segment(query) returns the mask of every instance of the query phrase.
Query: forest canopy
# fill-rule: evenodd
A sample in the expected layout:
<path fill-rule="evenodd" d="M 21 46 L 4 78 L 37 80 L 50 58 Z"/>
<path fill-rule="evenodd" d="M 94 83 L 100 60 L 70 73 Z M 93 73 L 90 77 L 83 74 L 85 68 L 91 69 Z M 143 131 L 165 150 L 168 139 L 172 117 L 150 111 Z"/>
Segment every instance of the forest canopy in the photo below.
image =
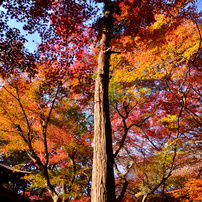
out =
<path fill-rule="evenodd" d="M 18 181 L 10 181 L 0 184 L 1 187 L 24 196 L 30 200 L 69 201 L 116 202 L 123 201 L 152 201 L 169 198 L 173 201 L 189 201 L 198 202 L 202 200 L 202 91 L 202 27 L 200 1 L 185 0 L 80 0 L 1 0 L 0 5 L 0 38 L 0 163 L 30 173 Z M 27 37 L 36 32 L 40 37 L 36 51 L 31 52 L 26 48 Z M 9 23 L 11 19 L 16 20 L 16 26 L 11 27 Z M 17 24 L 23 25 L 23 36 Z"/>

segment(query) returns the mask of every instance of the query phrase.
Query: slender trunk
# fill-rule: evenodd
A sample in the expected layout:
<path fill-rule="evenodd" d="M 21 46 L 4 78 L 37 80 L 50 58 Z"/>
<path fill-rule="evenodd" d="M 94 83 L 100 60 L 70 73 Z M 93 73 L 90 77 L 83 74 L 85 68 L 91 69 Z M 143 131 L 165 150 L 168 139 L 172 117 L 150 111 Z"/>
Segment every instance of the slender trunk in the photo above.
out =
<path fill-rule="evenodd" d="M 67 189 L 65 182 L 63 180 L 62 184 L 63 196 L 62 202 L 67 202 L 69 200 L 66 199 Z"/>
<path fill-rule="evenodd" d="M 104 24 L 101 42 L 101 49 L 99 54 L 97 78 L 96 77 L 95 87 L 94 124 L 94 147 L 93 168 L 92 187 L 91 202 L 115 202 L 115 188 L 113 166 L 113 158 L 112 141 L 111 126 L 109 114 L 108 86 L 109 82 L 109 69 L 110 51 L 109 47 L 110 37 L 110 29 L 112 21 L 111 18 L 111 11 L 105 11 L 104 16 Z"/>
<path fill-rule="evenodd" d="M 53 202 L 60 202 L 60 199 L 58 195 L 53 187 L 50 182 L 49 175 L 48 177 L 48 172 L 46 168 L 43 169 L 43 174 L 45 182 L 46 187 L 51 196 L 53 200 Z"/>

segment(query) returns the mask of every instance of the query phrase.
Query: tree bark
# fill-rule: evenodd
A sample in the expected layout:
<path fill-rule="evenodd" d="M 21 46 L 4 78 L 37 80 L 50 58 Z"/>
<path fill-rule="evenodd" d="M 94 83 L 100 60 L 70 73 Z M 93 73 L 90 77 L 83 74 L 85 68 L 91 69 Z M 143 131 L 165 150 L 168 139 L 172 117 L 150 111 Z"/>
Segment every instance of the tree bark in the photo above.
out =
<path fill-rule="evenodd" d="M 101 47 L 98 60 L 98 68 L 97 77 L 95 82 L 94 113 L 94 145 L 93 168 L 92 185 L 91 202 L 115 202 L 115 187 L 113 165 L 113 158 L 112 141 L 111 124 L 109 114 L 108 86 L 109 84 L 109 66 L 110 54 L 111 54 L 109 46 L 110 38 L 110 32 L 112 21 L 111 11 L 104 11 L 104 21 L 102 37 L 100 44 Z"/>

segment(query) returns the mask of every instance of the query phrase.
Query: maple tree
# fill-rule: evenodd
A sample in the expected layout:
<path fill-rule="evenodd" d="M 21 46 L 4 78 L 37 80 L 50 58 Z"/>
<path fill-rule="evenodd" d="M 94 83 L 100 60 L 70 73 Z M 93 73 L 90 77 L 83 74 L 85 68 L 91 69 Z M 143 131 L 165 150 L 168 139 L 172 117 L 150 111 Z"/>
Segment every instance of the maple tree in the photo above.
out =
<path fill-rule="evenodd" d="M 200 35 L 201 29 L 193 18 L 188 18 L 187 22 L 190 26 L 190 33 L 182 31 L 187 24 L 183 23 L 178 25 L 176 32 L 172 29 L 172 34 L 170 31 L 167 42 L 162 36 L 157 37 L 161 46 L 150 41 L 149 48 L 147 42 L 143 43 L 137 36 L 135 40 L 131 38 L 125 40 L 124 44 L 129 45 L 133 42 L 135 48 L 132 53 L 116 57 L 112 65 L 113 75 L 112 76 L 112 84 L 113 102 L 115 115 L 113 124 L 115 132 L 115 138 L 119 139 L 118 149 L 123 146 L 123 141 L 125 141 L 124 151 L 121 157 L 121 165 L 126 162 L 125 169 L 128 170 L 128 166 L 133 162 L 134 166 L 133 176 L 138 175 L 132 184 L 130 172 L 123 177 L 131 183 L 131 193 L 139 195 L 144 194 L 145 198 L 159 189 L 165 189 L 173 171 L 186 161 L 183 156 L 188 159 L 193 166 L 199 160 L 193 162 L 187 147 L 194 147 L 201 144 L 200 141 L 201 137 L 200 124 L 201 117 L 200 110 L 199 92 L 201 86 L 196 82 L 195 77 L 199 83 L 200 77 L 194 63 L 198 61 L 201 39 Z M 148 41 L 151 29 L 156 27 L 157 22 L 152 25 L 147 36 Z M 119 63 L 121 63 L 119 72 L 113 69 Z M 171 36 L 176 37 L 181 40 L 174 41 L 170 40 Z M 164 149 L 168 149 L 172 144 L 171 151 L 164 152 Z M 162 152 L 163 156 L 156 155 L 156 152 Z M 129 162 L 126 161 L 126 157 L 129 157 Z M 181 50 L 183 54 L 176 53 Z M 138 48 L 138 42 L 140 42 L 140 46 Z M 121 115 L 121 120 L 117 117 Z M 154 34 L 158 34 L 163 35 L 159 32 Z M 168 44 L 173 42 L 172 46 Z M 189 41 L 192 41 L 190 46 Z"/>
<path fill-rule="evenodd" d="M 22 42 L 26 40 L 10 30 L 7 33 L 7 38 L 2 44 L 3 57 L 1 61 L 2 95 L 1 93 L 2 139 L 8 141 L 1 151 L 8 154 L 16 149 L 20 150 L 29 149 L 32 161 L 34 161 L 36 170 L 38 165 L 41 174 L 46 182 L 46 187 L 55 202 L 60 200 L 59 172 L 64 177 L 63 181 L 70 179 L 69 188 L 63 191 L 64 196 L 73 193 L 73 184 L 76 178 L 75 174 L 77 165 L 77 176 L 82 176 L 78 171 L 84 172 L 88 167 L 88 187 L 90 183 L 89 170 L 91 166 L 85 159 L 91 160 L 89 142 L 92 132 L 88 133 L 91 128 L 85 128 L 86 123 L 82 117 L 88 114 L 92 103 L 92 92 L 95 91 L 94 102 L 94 147 L 91 201 L 120 201 L 127 197 L 131 197 L 130 190 L 135 196 L 144 195 L 143 201 L 160 189 L 164 192 L 174 171 L 184 163 L 182 159 L 187 157 L 191 160 L 189 148 L 199 148 L 201 135 L 201 76 L 200 72 L 201 60 L 201 31 L 200 16 L 194 6 L 194 1 L 180 0 L 172 1 L 112 0 L 78 1 L 73 0 L 47 1 L 30 1 L 26 0 L 15 2 L 5 0 L 0 3 L 6 9 L 7 15 L 20 21 L 25 22 L 24 29 L 31 33 L 38 31 L 42 39 L 36 55 L 23 51 Z M 96 17 L 100 7 L 95 6 L 102 2 L 103 6 L 103 17 Z M 95 83 L 94 88 L 92 71 L 97 67 Z M 49 171 L 49 165 L 53 174 L 59 178 L 52 180 Z M 2 33 L 7 29 L 6 20 L 2 24 Z M 8 136 L 7 132 L 12 128 L 13 136 Z M 67 119 L 68 116 L 76 119 L 72 122 Z M 41 178 L 31 177 L 39 182 Z M 80 186 L 75 184 L 75 191 Z M 66 176 L 70 170 L 71 176 Z M 39 183 L 39 187 L 45 186 Z"/>
<path fill-rule="evenodd" d="M 64 100 L 61 91 L 59 100 L 56 95 L 60 93 L 58 89 L 53 90 L 51 86 L 45 86 L 38 73 L 38 78 L 31 82 L 25 80 L 25 75 L 9 79 L 4 81 L 1 91 L 1 105 L 0 109 L 1 117 L 1 139 L 4 143 L 0 151 L 6 156 L 12 156 L 16 151 L 23 152 L 27 149 L 27 155 L 32 159 L 20 164 L 27 169 L 36 169 L 32 176 L 27 176 L 27 180 L 31 179 L 35 187 L 44 188 L 48 189 L 53 198 L 59 196 L 56 193 L 55 188 L 59 189 L 63 184 L 63 198 L 78 197 L 82 192 L 82 184 L 86 184 L 90 178 L 91 174 L 90 168 L 91 160 L 91 150 L 90 145 L 91 135 L 86 128 L 91 126 L 85 120 L 85 116 L 78 107 L 71 101 L 71 108 L 69 105 L 71 98 Z M 75 194 L 76 190 L 80 190 L 79 194 Z M 44 87 L 48 94 L 44 94 Z M 45 184 L 41 181 L 45 178 Z M 40 87 L 42 84 L 42 90 Z"/>
<path fill-rule="evenodd" d="M 27 176 L 26 179 L 31 181 L 33 186 L 42 190 L 45 188 L 49 191 L 51 196 L 54 200 L 58 200 L 59 196 L 55 189 L 62 189 L 63 198 L 66 200 L 83 196 L 82 193 L 89 194 L 90 190 L 89 184 L 91 173 L 90 169 L 92 152 L 90 144 L 92 136 L 90 131 L 91 123 L 90 115 L 86 115 L 79 107 L 74 97 L 68 89 L 70 85 L 76 85 L 75 81 L 69 82 L 63 80 L 63 87 L 59 82 L 62 78 L 54 71 L 59 71 L 49 65 L 37 64 L 36 66 L 34 55 L 29 57 L 26 62 L 26 53 L 18 31 L 9 29 L 7 35 L 2 45 L 6 57 L 2 57 L 1 84 L 1 104 L 0 108 L 1 120 L 1 154 L 5 155 L 5 161 L 17 152 L 21 153 L 25 153 L 29 156 L 30 160 L 22 159 L 21 166 L 29 170 L 35 170 L 31 176 Z M 10 39 L 10 35 L 17 37 Z M 84 119 L 88 116 L 88 120 Z M 20 158 L 20 154 L 16 157 Z"/>

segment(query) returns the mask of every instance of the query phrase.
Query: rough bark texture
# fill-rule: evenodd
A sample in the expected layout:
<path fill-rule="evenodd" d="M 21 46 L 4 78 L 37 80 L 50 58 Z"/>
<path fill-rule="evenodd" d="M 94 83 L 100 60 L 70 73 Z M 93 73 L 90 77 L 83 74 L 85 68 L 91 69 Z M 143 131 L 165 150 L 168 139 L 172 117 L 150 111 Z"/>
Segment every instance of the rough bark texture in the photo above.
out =
<path fill-rule="evenodd" d="M 95 87 L 94 124 L 94 147 L 93 168 L 92 187 L 91 202 L 115 202 L 115 188 L 113 166 L 113 154 L 112 145 L 111 126 L 109 114 L 108 88 L 109 80 L 109 69 L 110 51 L 109 47 L 110 37 L 111 15 L 110 11 L 105 11 L 105 17 L 103 30 L 101 42 L 101 49 L 99 54 L 97 78 L 96 77 Z"/>

